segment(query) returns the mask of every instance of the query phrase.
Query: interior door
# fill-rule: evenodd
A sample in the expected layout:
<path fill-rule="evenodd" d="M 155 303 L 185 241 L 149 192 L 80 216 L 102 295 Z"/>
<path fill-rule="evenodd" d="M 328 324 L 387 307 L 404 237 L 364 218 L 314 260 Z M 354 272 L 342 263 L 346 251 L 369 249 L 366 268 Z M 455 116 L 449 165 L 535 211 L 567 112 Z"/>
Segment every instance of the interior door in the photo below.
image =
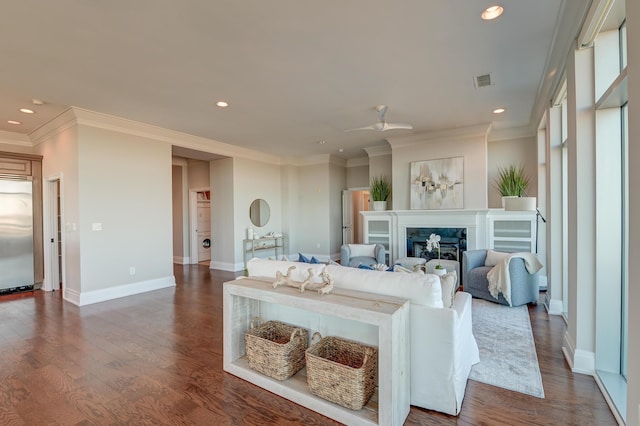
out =
<path fill-rule="evenodd" d="M 343 221 L 342 225 L 343 235 L 343 244 L 349 244 L 353 242 L 353 195 L 351 190 L 342 190 L 342 211 Z"/>

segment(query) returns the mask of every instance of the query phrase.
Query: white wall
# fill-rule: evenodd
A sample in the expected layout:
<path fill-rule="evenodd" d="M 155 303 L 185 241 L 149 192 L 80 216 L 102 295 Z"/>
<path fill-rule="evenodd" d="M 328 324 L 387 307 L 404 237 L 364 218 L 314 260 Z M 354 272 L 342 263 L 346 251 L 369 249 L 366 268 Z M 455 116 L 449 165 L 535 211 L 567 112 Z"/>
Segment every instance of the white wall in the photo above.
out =
<path fill-rule="evenodd" d="M 369 167 L 368 163 L 364 165 L 351 166 L 347 165 L 346 174 L 346 188 L 350 189 L 357 188 L 367 188 L 369 185 Z M 368 162 L 368 158 L 364 160 Z"/>
<path fill-rule="evenodd" d="M 242 241 L 236 238 L 235 227 L 235 220 L 234 183 L 234 163 L 231 157 L 210 162 L 210 173 L 211 205 L 215 206 L 215 215 L 211 224 L 211 237 L 213 241 L 211 255 L 211 267 L 217 269 L 236 271 L 236 246 L 239 251 Z M 248 205 L 246 213 L 248 217 Z"/>
<path fill-rule="evenodd" d="M 398 138 L 388 138 L 392 148 L 393 190 L 393 210 L 408 210 L 410 206 L 410 162 L 456 157 L 464 157 L 464 209 L 487 209 L 487 136 L 488 126 L 474 126 L 445 132 L 437 132 Z"/>
<path fill-rule="evenodd" d="M 498 175 L 498 167 L 504 168 L 513 165 L 517 167 L 524 164 L 525 174 L 531 178 L 527 190 L 527 194 L 533 197 L 537 197 L 537 140 L 535 136 L 523 138 L 495 141 L 489 141 L 487 152 L 488 180 L 488 208 L 502 208 L 502 203 L 501 196 L 495 185 Z"/>
<path fill-rule="evenodd" d="M 183 170 L 182 166 L 172 165 L 172 202 L 173 244 L 173 252 L 174 258 L 184 258 L 185 248 L 188 241 L 184 240 L 183 235 L 183 227 L 186 218 L 183 212 L 183 204 L 185 195 L 183 191 L 183 178 L 182 174 Z"/>
<path fill-rule="evenodd" d="M 640 187 L 640 168 L 631 166 L 629 172 L 629 217 L 637 220 L 630 220 L 629 239 L 629 287 L 628 304 L 629 308 L 628 329 L 629 339 L 627 389 L 627 414 L 626 421 L 627 425 L 640 425 L 640 365 L 637 361 L 640 357 L 640 309 L 634 308 L 640 305 L 640 263 L 636 260 L 640 258 L 640 223 L 637 219 L 640 215 L 640 192 L 632 189 Z M 629 165 L 636 165 L 640 163 L 640 99 L 640 35 L 640 3 L 636 0 L 626 0 L 627 32 L 628 75 L 629 141 Z"/>
<path fill-rule="evenodd" d="M 318 255 L 330 253 L 330 235 L 329 230 L 331 225 L 329 211 L 330 202 L 329 163 L 313 164 L 299 167 L 298 174 L 300 191 L 298 191 L 299 220 L 298 225 L 298 250 L 306 255 Z M 341 222 L 332 224 L 338 227 Z"/>
<path fill-rule="evenodd" d="M 81 289 L 80 262 L 81 252 L 78 225 L 80 221 L 79 201 L 78 156 L 78 130 L 76 126 L 65 126 L 62 130 L 54 131 L 35 141 L 37 145 L 33 148 L 35 153 L 43 156 L 43 180 L 51 178 L 60 179 L 62 226 L 64 244 L 63 245 L 65 265 L 63 267 L 65 291 L 70 290 L 80 294 Z M 45 212 L 44 216 L 45 226 L 45 240 L 52 237 L 48 233 L 47 214 L 47 200 L 45 200 Z M 73 119 L 73 115 L 68 112 L 59 117 L 64 121 Z M 50 253 L 49 247 L 45 243 L 45 262 L 49 262 L 47 258 Z M 49 279 L 45 268 L 45 280 Z"/>
<path fill-rule="evenodd" d="M 346 178 L 347 172 L 345 167 L 337 164 L 330 163 L 329 166 L 329 225 L 330 223 L 329 232 L 330 237 L 328 248 L 325 253 L 337 260 L 340 256 L 340 250 L 342 243 L 342 192 L 346 187 Z"/>
<path fill-rule="evenodd" d="M 82 293 L 143 281 L 173 277 L 172 224 L 172 174 L 171 145 L 145 138 L 88 126 L 79 126 L 78 136 L 79 144 L 78 164 L 80 215 L 78 226 L 82 247 L 81 266 Z M 96 223 L 102 224 L 102 231 L 94 231 L 91 226 Z M 135 267 L 135 275 L 130 275 L 130 267 Z"/>
<path fill-rule="evenodd" d="M 210 186 L 209 173 L 209 166 L 208 162 L 199 160 L 189 159 L 187 161 L 188 181 L 188 185 L 189 189 L 196 188 L 207 188 Z"/>

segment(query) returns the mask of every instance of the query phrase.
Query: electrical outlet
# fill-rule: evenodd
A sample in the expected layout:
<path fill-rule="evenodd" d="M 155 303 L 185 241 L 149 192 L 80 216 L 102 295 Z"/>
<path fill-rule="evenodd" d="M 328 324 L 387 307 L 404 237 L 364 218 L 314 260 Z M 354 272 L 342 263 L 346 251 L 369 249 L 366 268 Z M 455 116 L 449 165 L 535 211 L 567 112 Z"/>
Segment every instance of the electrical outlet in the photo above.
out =
<path fill-rule="evenodd" d="M 95 231 L 101 231 L 102 229 L 102 223 L 92 223 L 92 230 Z"/>
<path fill-rule="evenodd" d="M 130 275 L 135 275 L 136 271 L 135 267 L 130 267 L 129 271 Z"/>

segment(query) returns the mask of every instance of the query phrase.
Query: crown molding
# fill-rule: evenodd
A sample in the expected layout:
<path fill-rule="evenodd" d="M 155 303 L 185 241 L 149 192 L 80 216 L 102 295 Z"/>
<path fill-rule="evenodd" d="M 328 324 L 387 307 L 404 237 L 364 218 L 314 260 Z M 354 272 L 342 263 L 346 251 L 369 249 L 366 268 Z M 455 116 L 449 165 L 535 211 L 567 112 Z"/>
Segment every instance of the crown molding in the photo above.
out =
<path fill-rule="evenodd" d="M 392 150 L 394 149 L 421 144 L 454 140 L 460 140 L 476 138 L 482 138 L 486 139 L 492 127 L 492 123 L 485 123 L 477 125 L 467 126 L 450 129 L 426 132 L 401 137 L 387 138 Z"/>
<path fill-rule="evenodd" d="M 303 157 L 288 157 L 283 160 L 282 165 L 286 165 L 299 167 L 315 165 L 330 164 L 342 167 L 347 167 L 347 160 L 344 159 L 331 154 L 320 154 L 316 155 Z"/>
<path fill-rule="evenodd" d="M 390 146 L 388 145 L 384 145 L 380 146 L 375 146 L 364 148 L 364 149 L 367 154 L 369 158 L 384 156 L 390 155 L 392 154 L 392 150 Z"/>
<path fill-rule="evenodd" d="M 4 131 L 0 131 L 0 143 L 4 144 L 21 146 L 28 147 L 32 147 L 31 141 L 27 135 L 13 132 Z"/>
<path fill-rule="evenodd" d="M 123 118 L 74 107 L 70 107 L 58 116 L 43 125 L 29 134 L 32 143 L 36 145 L 73 125 L 83 125 L 151 139 L 190 149 L 231 157 L 238 157 L 280 165 L 281 161 L 279 157 L 225 143 L 218 141 L 171 130 Z"/>
<path fill-rule="evenodd" d="M 576 40 L 591 6 L 591 1 L 576 1 L 562 0 L 561 9 L 555 24 L 551 47 L 548 51 L 541 79 L 536 96 L 534 106 L 531 113 L 529 127 L 534 132 L 538 127 L 545 111 L 549 108 L 554 96 L 559 90 L 565 78 L 566 62 L 571 51 L 576 48 Z"/>
<path fill-rule="evenodd" d="M 356 167 L 367 166 L 369 165 L 369 157 L 359 157 L 357 158 L 352 158 L 347 160 L 346 168 L 352 167 Z"/>
<path fill-rule="evenodd" d="M 34 147 L 48 139 L 50 139 L 72 127 L 78 124 L 76 115 L 75 114 L 73 108 L 69 108 L 64 111 L 44 124 L 28 134 L 32 144 Z"/>
<path fill-rule="evenodd" d="M 499 129 L 492 129 L 488 137 L 488 142 L 496 142 L 500 141 L 520 139 L 534 137 L 536 134 L 537 130 L 532 132 L 530 126 L 520 126 L 522 127 Z"/>

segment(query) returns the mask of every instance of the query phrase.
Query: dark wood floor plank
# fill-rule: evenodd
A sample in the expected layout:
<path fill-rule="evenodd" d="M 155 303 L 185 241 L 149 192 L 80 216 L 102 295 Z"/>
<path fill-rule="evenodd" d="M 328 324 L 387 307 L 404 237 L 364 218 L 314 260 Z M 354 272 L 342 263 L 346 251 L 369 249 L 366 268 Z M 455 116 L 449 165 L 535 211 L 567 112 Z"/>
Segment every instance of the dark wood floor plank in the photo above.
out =
<path fill-rule="evenodd" d="M 0 298 L 0 425 L 60 424 L 65 425 L 141 424 L 158 425 L 253 425 L 276 424 L 332 425 L 336 422 L 268 392 L 222 371 L 222 283 L 235 277 L 232 273 L 207 269 L 204 265 L 175 266 L 176 289 L 165 289 L 79 308 L 62 300 L 59 292 L 48 293 L 37 291 L 20 297 Z M 469 380 L 461 414 L 456 417 L 412 406 L 407 425 L 615 425 L 615 421 L 592 377 L 573 373 L 568 369 L 561 350 L 565 325 L 561 317 L 549 317 L 542 306 L 529 306 L 529 310 L 546 397 L 541 399 Z"/>

